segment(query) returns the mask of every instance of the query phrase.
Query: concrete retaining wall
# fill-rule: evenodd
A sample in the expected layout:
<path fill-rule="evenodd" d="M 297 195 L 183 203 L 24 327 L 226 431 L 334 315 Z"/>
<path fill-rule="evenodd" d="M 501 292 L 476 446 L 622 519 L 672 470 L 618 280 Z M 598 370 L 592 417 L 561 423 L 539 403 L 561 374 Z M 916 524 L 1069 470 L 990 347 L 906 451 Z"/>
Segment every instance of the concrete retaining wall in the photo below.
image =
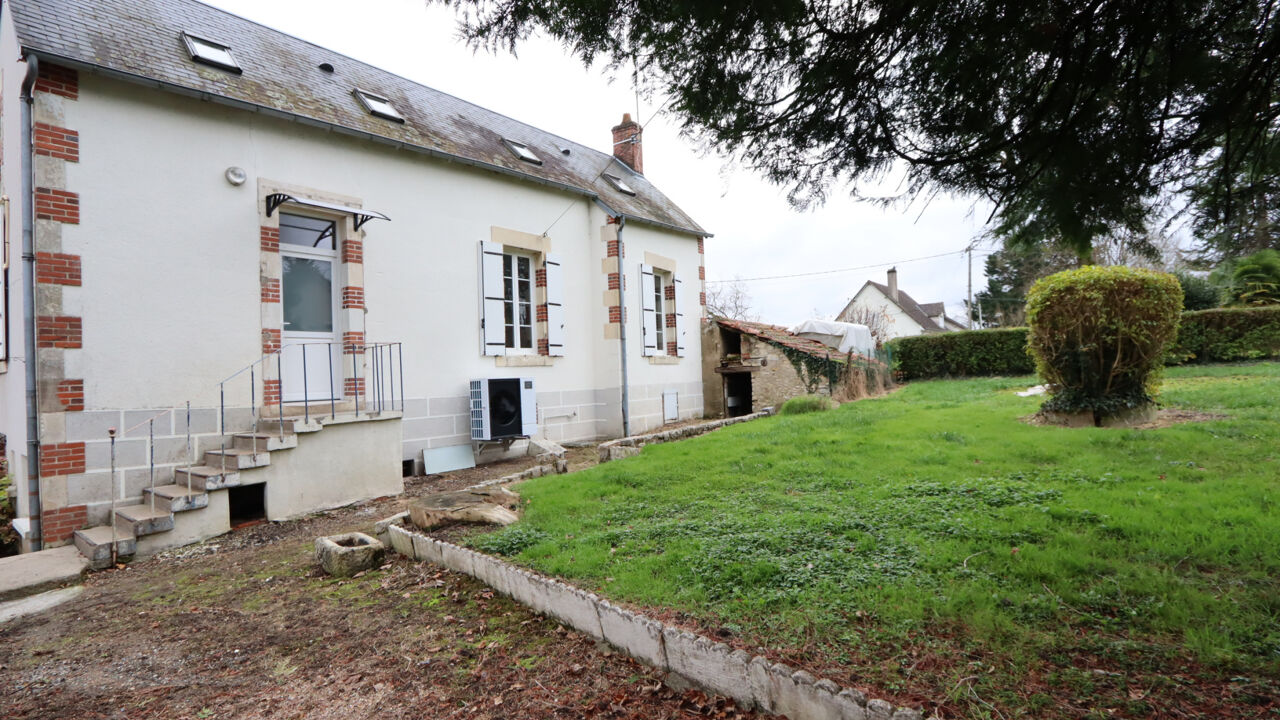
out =
<path fill-rule="evenodd" d="M 605 641 L 642 662 L 676 675 L 710 692 L 729 697 L 746 707 L 799 720 L 922 720 L 918 710 L 896 707 L 882 700 L 868 700 L 864 694 L 792 668 L 661 623 L 619 607 L 585 591 L 472 550 L 417 533 L 402 526 L 403 514 L 378 522 L 374 531 L 400 554 L 468 574 L 505 595 L 584 634 Z"/>
<path fill-rule="evenodd" d="M 755 419 L 769 415 L 769 410 L 737 417 L 721 419 L 703 423 L 650 434 L 625 437 L 603 443 L 598 446 L 599 462 L 603 463 L 613 460 L 638 454 L 643 446 L 662 443 L 696 436 L 726 426 Z"/>

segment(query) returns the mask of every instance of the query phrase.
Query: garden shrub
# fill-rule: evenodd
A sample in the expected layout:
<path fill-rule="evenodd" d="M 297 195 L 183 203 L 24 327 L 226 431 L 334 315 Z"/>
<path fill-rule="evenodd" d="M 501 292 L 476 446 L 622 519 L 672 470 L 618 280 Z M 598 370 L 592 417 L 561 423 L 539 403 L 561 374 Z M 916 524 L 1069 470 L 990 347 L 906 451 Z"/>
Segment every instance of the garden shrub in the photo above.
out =
<path fill-rule="evenodd" d="M 1223 362 L 1280 358 L 1280 305 L 1251 308 L 1223 308 L 1183 314 L 1177 341 L 1168 353 L 1166 364 Z"/>
<path fill-rule="evenodd" d="M 1235 295 L 1234 302 L 1244 305 L 1273 305 L 1280 304 L 1280 251 L 1265 249 L 1240 259 L 1236 262 L 1233 274 L 1233 291 Z"/>
<path fill-rule="evenodd" d="M 900 378 L 907 380 L 925 378 L 1000 375 L 1024 375 L 1035 371 L 1034 363 L 1027 351 L 1027 328 L 1009 328 L 941 333 L 900 338 L 893 341 L 890 346 L 894 361 L 894 367 Z"/>
<path fill-rule="evenodd" d="M 830 410 L 836 405 L 831 398 L 820 395 L 805 395 L 791 398 L 783 403 L 779 410 L 779 415 L 790 415 Z"/>
<path fill-rule="evenodd" d="M 1057 273 L 1037 281 L 1028 294 L 1029 346 L 1035 357 L 1037 371 L 1050 388 L 1052 395 L 1042 409 L 1057 412 L 1092 412 L 1096 420 L 1151 403 L 1166 351 L 1178 332 L 1183 293 L 1177 279 L 1170 274 L 1119 266 L 1091 266 Z"/>
<path fill-rule="evenodd" d="M 1222 289 L 1206 277 L 1197 276 L 1185 271 L 1181 271 L 1175 274 L 1182 290 L 1184 311 L 1206 310 L 1218 307 L 1222 304 Z"/>

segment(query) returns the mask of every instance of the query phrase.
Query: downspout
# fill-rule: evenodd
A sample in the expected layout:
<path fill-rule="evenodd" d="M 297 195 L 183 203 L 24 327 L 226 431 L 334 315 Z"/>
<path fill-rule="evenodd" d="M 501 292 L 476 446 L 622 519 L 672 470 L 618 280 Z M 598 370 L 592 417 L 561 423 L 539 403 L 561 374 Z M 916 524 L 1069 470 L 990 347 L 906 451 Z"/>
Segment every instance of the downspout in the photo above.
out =
<path fill-rule="evenodd" d="M 625 246 L 623 242 L 623 233 L 626 223 L 626 215 L 619 215 L 617 237 L 619 250 L 618 255 L 620 321 L 621 379 L 621 405 L 623 432 L 624 437 L 630 436 L 628 366 L 626 323 L 625 282 L 624 262 Z"/>
<path fill-rule="evenodd" d="M 40 483 L 40 448 L 36 382 L 37 368 L 36 349 L 34 271 L 34 216 L 35 212 L 33 166 L 33 87 L 38 76 L 39 63 L 37 55 L 27 54 L 26 74 L 22 82 L 20 98 L 21 112 L 21 196 L 23 204 L 22 231 L 24 349 L 27 446 L 29 489 L 29 516 L 38 524 L 41 514 Z M 32 547 L 38 551 L 42 546 L 42 527 L 40 536 L 33 534 Z"/>

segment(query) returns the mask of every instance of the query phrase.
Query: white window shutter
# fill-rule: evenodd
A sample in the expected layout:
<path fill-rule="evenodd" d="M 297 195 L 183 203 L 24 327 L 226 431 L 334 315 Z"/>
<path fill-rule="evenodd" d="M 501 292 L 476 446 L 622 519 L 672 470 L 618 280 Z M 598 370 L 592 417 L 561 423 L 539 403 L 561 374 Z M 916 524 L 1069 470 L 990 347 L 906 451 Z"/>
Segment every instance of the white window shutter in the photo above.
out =
<path fill-rule="evenodd" d="M 480 241 L 480 289 L 482 354 L 492 356 L 505 355 L 506 346 L 505 341 L 503 273 L 503 253 L 501 244 L 485 241 Z"/>
<path fill-rule="evenodd" d="M 679 275 L 673 275 L 674 291 L 671 311 L 676 315 L 675 338 L 677 345 L 677 356 L 685 356 L 685 335 L 686 331 L 685 322 L 682 305 L 680 303 L 681 294 L 683 291 L 683 282 Z"/>
<path fill-rule="evenodd" d="M 640 265 L 641 277 L 640 288 L 641 302 L 642 356 L 651 356 L 657 354 L 657 335 L 655 298 L 655 280 L 653 267 L 647 265 Z"/>
<path fill-rule="evenodd" d="M 563 272 L 560 256 L 554 253 L 546 253 L 545 260 L 547 319 L 547 331 L 548 351 L 550 356 L 563 356 L 565 337 L 564 286 Z"/>

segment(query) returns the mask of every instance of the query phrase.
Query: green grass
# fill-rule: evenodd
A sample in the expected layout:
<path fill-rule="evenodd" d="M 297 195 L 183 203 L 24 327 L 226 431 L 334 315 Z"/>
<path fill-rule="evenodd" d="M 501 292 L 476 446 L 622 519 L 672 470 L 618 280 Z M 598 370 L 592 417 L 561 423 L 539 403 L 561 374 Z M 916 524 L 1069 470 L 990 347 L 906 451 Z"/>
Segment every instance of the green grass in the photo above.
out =
<path fill-rule="evenodd" d="M 1225 418 L 1152 430 L 1069 429 L 1020 423 L 1043 399 L 1016 397 L 1034 378 L 914 382 L 888 397 L 847 404 L 833 411 L 762 419 L 682 442 L 646 447 L 640 456 L 569 475 L 545 477 L 521 485 L 528 504 L 523 521 L 503 531 L 471 539 L 473 545 L 591 587 L 620 600 L 682 609 L 765 643 L 816 648 L 824 662 L 854 661 L 879 647 L 909 644 L 993 653 L 1012 662 L 1059 662 L 1085 651 L 1117 662 L 1136 653 L 1156 664 L 1175 656 L 1223 671 L 1276 674 L 1280 651 L 1280 363 L 1171 369 L 1160 398 L 1167 406 L 1223 414 Z M 888 684 L 902 673 L 883 671 L 877 677 Z"/>
<path fill-rule="evenodd" d="M 793 415 L 814 412 L 826 411 L 834 408 L 835 404 L 830 397 L 818 395 L 806 395 L 792 398 L 783 403 L 779 410 L 779 415 Z"/>

